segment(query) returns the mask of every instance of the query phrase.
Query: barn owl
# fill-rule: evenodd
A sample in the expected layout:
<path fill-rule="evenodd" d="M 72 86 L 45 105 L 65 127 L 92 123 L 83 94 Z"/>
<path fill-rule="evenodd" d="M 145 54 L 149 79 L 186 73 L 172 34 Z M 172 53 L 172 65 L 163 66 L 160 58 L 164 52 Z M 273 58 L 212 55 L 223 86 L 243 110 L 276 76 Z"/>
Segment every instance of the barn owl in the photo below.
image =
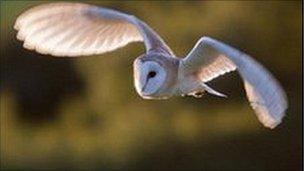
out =
<path fill-rule="evenodd" d="M 17 39 L 24 41 L 23 45 L 25 49 L 34 50 L 39 53 L 60 57 L 74 57 L 101 54 L 111 51 L 124 46 L 132 42 L 143 42 L 145 46 L 146 51 L 134 61 L 133 65 L 134 71 L 134 82 L 137 93 L 144 99 L 165 99 L 177 95 L 191 95 L 197 97 L 201 97 L 202 93 L 206 92 L 217 96 L 226 97 L 225 95 L 209 87 L 206 83 L 226 73 L 237 70 L 243 81 L 247 97 L 259 120 L 263 125 L 269 128 L 275 128 L 281 121 L 284 116 L 288 105 L 286 95 L 277 80 L 260 64 L 250 56 L 218 40 L 205 36 L 200 38 L 193 48 L 185 58 L 178 58 L 160 36 L 150 27 L 144 22 L 134 16 L 114 10 L 87 4 L 79 3 L 72 3 L 58 2 L 56 3 L 44 4 L 32 8 L 21 14 L 16 21 L 14 27 L 17 31 Z"/>

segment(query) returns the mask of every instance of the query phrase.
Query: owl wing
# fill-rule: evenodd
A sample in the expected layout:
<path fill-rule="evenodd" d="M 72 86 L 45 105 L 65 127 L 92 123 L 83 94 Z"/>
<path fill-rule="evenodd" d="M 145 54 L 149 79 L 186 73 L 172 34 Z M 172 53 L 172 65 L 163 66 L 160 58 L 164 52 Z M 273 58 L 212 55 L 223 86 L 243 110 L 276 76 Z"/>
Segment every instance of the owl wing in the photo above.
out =
<path fill-rule="evenodd" d="M 14 28 L 18 31 L 17 38 L 22 41 L 24 41 L 24 47 L 31 50 L 35 50 L 40 53 L 45 54 L 50 54 L 54 56 L 76 56 L 100 54 L 117 49 L 126 45 L 131 42 L 143 41 L 147 51 L 155 49 L 163 51 L 173 55 L 171 50 L 160 37 L 147 24 L 133 16 L 113 10 L 86 4 L 80 3 L 57 2 L 55 3 L 40 5 L 32 8 L 20 15 L 16 20 Z"/>
<path fill-rule="evenodd" d="M 199 77 L 204 83 L 233 70 L 238 70 L 244 82 L 247 97 L 258 118 L 266 127 L 273 128 L 279 124 L 284 116 L 288 105 L 287 102 L 287 98 L 283 90 L 277 81 L 262 65 L 246 54 L 241 52 L 236 49 L 221 42 L 208 37 L 202 37 L 188 55 L 180 62 L 182 63 L 181 67 L 183 74 L 198 74 Z"/>

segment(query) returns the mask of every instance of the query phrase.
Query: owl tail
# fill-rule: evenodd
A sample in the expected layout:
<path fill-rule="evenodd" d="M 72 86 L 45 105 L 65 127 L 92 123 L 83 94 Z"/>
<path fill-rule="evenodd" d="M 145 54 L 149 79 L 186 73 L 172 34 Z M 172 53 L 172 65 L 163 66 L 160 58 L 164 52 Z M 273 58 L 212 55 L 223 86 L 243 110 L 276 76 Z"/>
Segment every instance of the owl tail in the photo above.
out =
<path fill-rule="evenodd" d="M 205 84 L 201 84 L 204 90 L 213 95 L 214 95 L 227 98 L 227 96 L 226 95 L 219 92 L 213 89 Z"/>

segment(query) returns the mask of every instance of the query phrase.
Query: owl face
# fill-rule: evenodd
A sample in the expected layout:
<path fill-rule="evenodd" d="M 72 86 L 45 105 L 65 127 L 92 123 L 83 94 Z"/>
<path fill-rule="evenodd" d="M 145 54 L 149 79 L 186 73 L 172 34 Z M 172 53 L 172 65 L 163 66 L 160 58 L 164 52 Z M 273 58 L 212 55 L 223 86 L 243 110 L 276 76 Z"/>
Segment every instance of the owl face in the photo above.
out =
<path fill-rule="evenodd" d="M 152 98 L 154 98 L 161 95 L 160 92 L 166 80 L 167 74 L 165 69 L 161 64 L 156 61 L 150 60 L 145 60 L 141 57 L 140 57 L 135 60 L 133 65 L 134 69 L 134 82 L 137 93 L 142 97 L 147 99 Z"/>

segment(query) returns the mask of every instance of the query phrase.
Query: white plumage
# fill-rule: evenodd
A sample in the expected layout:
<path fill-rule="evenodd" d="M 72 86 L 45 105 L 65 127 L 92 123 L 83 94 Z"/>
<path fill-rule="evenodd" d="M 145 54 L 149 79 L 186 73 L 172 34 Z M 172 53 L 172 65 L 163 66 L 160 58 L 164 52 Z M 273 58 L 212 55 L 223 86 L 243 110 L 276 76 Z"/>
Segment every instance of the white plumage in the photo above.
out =
<path fill-rule="evenodd" d="M 200 79 L 204 82 L 211 80 L 227 72 L 237 69 L 243 79 L 247 96 L 251 105 L 256 112 L 260 121 L 267 127 L 273 128 L 280 123 L 287 106 L 286 96 L 283 90 L 278 83 L 265 68 L 248 55 L 218 41 L 207 37 L 200 39 L 194 48 L 182 62 L 185 67 L 183 68 L 185 73 L 190 73 L 199 69 L 201 70 L 200 74 Z M 189 64 L 191 67 L 189 70 Z"/>
<path fill-rule="evenodd" d="M 104 9 L 85 4 L 65 3 L 55 3 L 35 7 L 26 12 L 19 17 L 18 18 L 15 25 L 15 29 L 19 30 L 17 38 L 24 41 L 24 47 L 28 49 L 34 49 L 39 52 L 45 54 L 50 54 L 56 56 L 75 56 L 99 54 L 119 48 L 131 42 L 142 41 L 143 39 L 138 30 L 134 25 L 129 22 L 132 18 L 130 16 L 123 14 L 118 15 L 113 11 L 108 9 Z"/>
<path fill-rule="evenodd" d="M 219 76 L 235 70 L 239 71 L 244 83 L 245 88 L 248 99 L 258 118 L 266 127 L 273 128 L 279 124 L 284 116 L 288 105 L 286 96 L 282 88 L 276 80 L 262 65 L 246 54 L 217 40 L 207 37 L 202 37 L 186 57 L 182 59 L 176 58 L 172 51 L 155 31 L 142 21 L 133 16 L 113 10 L 81 3 L 69 3 L 59 2 L 34 7 L 20 15 L 16 21 L 14 28 L 18 31 L 17 38 L 24 42 L 24 47 L 28 49 L 36 51 L 43 54 L 49 54 L 54 56 L 71 57 L 101 54 L 124 46 L 132 42 L 143 41 L 146 48 L 146 53 L 137 58 L 134 63 L 134 81 L 136 90 L 142 98 L 155 99 L 161 99 L 168 98 L 174 95 L 192 95 L 200 97 L 197 93 L 205 91 L 214 95 L 221 96 L 226 96 L 208 87 L 205 83 Z"/>

